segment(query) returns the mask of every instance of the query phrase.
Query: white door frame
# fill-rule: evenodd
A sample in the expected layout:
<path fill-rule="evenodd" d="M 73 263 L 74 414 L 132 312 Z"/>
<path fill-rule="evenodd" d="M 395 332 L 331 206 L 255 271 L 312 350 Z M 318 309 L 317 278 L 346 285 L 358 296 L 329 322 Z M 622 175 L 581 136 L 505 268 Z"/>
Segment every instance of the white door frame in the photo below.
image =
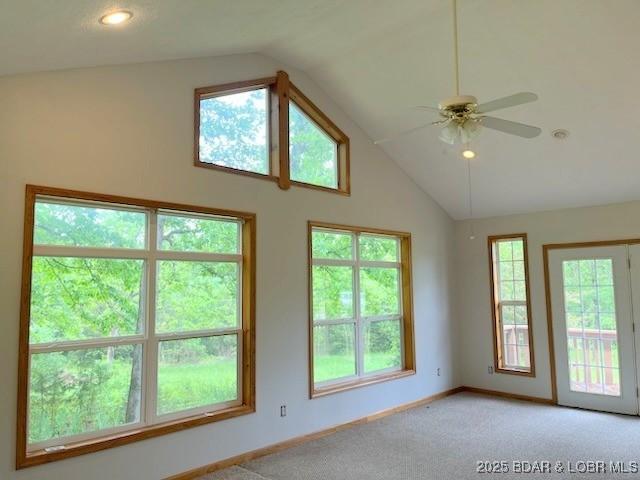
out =
<path fill-rule="evenodd" d="M 625 239 L 604 241 L 543 244 L 543 261 L 546 305 L 550 372 L 552 402 L 558 405 L 558 382 L 556 368 L 556 360 L 555 335 L 564 335 L 564 332 L 554 332 L 550 274 L 550 252 L 558 250 L 613 246 L 628 246 L 631 264 L 636 267 L 632 273 L 635 285 L 640 285 L 640 238 Z M 640 287 L 632 292 L 632 306 L 636 316 L 640 319 Z M 640 369 L 640 328 L 633 328 L 636 348 L 636 356 L 635 363 Z M 636 384 L 639 385 L 640 372 L 637 372 Z M 638 401 L 636 397 L 636 406 Z"/>

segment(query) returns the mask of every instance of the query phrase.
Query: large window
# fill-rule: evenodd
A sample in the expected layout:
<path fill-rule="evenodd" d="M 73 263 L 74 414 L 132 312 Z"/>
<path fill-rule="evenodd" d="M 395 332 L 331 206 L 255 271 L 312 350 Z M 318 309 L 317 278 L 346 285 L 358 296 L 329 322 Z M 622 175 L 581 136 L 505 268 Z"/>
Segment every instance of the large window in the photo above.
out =
<path fill-rule="evenodd" d="M 24 466 L 97 449 L 227 417 L 253 411 L 253 327 L 254 215 L 35 187 L 28 187 L 27 194 L 20 375 L 19 436 L 19 465 Z"/>
<path fill-rule="evenodd" d="M 515 234 L 489 237 L 489 244 L 493 317 L 494 325 L 495 371 L 505 373 L 511 373 L 534 376 L 532 332 L 530 318 L 530 310 L 528 276 L 527 239 L 526 234 Z"/>
<path fill-rule="evenodd" d="M 310 246 L 310 272 L 311 396 L 316 396 L 412 373 L 414 369 L 411 282 L 410 235 L 405 233 L 347 227 L 309 222 Z"/>
<path fill-rule="evenodd" d="M 288 189 L 291 184 L 325 191 L 350 194 L 349 175 L 349 139 L 327 116 L 296 87 L 290 82 L 287 74 L 281 71 L 273 77 L 195 89 L 195 164 L 199 166 L 248 175 L 277 182 L 282 189 Z"/>

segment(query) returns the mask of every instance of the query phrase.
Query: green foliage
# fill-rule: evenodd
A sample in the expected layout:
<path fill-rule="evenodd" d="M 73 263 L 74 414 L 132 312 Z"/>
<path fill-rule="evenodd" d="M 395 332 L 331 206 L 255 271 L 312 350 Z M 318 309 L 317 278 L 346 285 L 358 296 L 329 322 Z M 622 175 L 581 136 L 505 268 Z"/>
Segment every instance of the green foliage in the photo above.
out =
<path fill-rule="evenodd" d="M 370 261 L 383 261 L 398 262 L 398 240 L 394 238 L 389 238 L 366 235 L 359 235 L 359 251 L 361 260 Z"/>
<path fill-rule="evenodd" d="M 234 263 L 167 261 L 158 261 L 157 287 L 156 328 L 160 333 L 230 327 L 235 327 L 239 321 L 238 303 L 239 283 L 238 265 Z"/>
<path fill-rule="evenodd" d="M 399 297 L 398 269 L 392 268 L 367 267 L 360 269 L 360 279 L 361 313 L 363 317 L 398 314 L 400 312 Z"/>
<path fill-rule="evenodd" d="M 337 188 L 338 178 L 337 143 L 318 126 L 307 117 L 293 102 L 289 102 L 289 140 L 290 174 L 292 180 L 333 188 Z"/>
<path fill-rule="evenodd" d="M 200 132 L 199 147 L 200 161 L 219 165 L 264 174 L 269 173 L 269 156 L 267 138 L 268 133 L 267 98 L 267 89 L 263 88 L 257 90 L 221 96 L 202 100 L 200 104 Z"/>
<path fill-rule="evenodd" d="M 340 233 L 315 230 L 312 233 L 312 257 L 318 259 L 353 259 L 353 236 L 348 233 Z"/>
<path fill-rule="evenodd" d="M 37 442 L 53 438 L 79 434 L 122 425 L 126 423 L 127 404 L 132 373 L 133 358 L 141 354 L 140 346 L 120 346 L 107 348 L 38 354 L 31 356 L 29 420 L 29 442 Z"/>
<path fill-rule="evenodd" d="M 236 254 L 240 252 L 239 241 L 239 224 L 235 222 L 173 215 L 159 214 L 158 219 L 158 246 L 161 250 L 180 251 L 203 252 L 225 254 Z"/>
<path fill-rule="evenodd" d="M 237 339 L 235 335 L 220 336 L 162 342 L 160 347 L 158 371 L 158 401 L 157 410 L 160 415 L 197 407 L 233 400 L 237 399 Z"/>
<path fill-rule="evenodd" d="M 317 265 L 313 267 L 313 306 L 314 320 L 349 318 L 354 318 L 353 305 L 353 268 L 348 266 L 331 266 Z"/>
<path fill-rule="evenodd" d="M 368 323 L 365 329 L 364 342 L 365 347 L 364 358 L 364 370 L 368 373 L 382 369 L 401 366 L 400 320 L 392 320 L 390 321 L 376 321 Z"/>
<path fill-rule="evenodd" d="M 141 345 L 94 348 L 32 355 L 30 368 L 29 441 L 36 442 L 115 427 L 139 420 L 142 377 Z M 143 333 L 145 296 L 146 266 L 142 260 L 40 256 L 33 258 L 30 333 L 30 344 L 87 339 L 96 339 Z M 237 263 L 176 261 L 158 261 L 156 309 L 157 328 L 165 332 L 237 326 L 239 314 L 237 308 L 239 275 Z M 159 377 L 159 408 L 166 412 L 235 398 L 237 380 L 236 335 L 169 342 L 161 343 Z M 110 248 L 145 248 L 147 216 L 144 212 L 40 202 L 36 203 L 36 244 Z M 239 225 L 235 222 L 162 213 L 158 218 L 158 245 L 166 250 L 226 253 L 238 254 Z"/>
<path fill-rule="evenodd" d="M 51 257 L 34 257 L 32 271 L 30 343 L 41 343 L 62 340 L 73 340 L 135 334 L 140 332 L 139 318 L 140 288 L 142 280 L 143 260 L 125 260 Z"/>
<path fill-rule="evenodd" d="M 146 223 L 146 214 L 141 212 L 40 202 L 36 203 L 35 216 L 34 243 L 44 245 L 57 245 L 110 248 L 133 248 L 140 249 L 144 248 Z"/>

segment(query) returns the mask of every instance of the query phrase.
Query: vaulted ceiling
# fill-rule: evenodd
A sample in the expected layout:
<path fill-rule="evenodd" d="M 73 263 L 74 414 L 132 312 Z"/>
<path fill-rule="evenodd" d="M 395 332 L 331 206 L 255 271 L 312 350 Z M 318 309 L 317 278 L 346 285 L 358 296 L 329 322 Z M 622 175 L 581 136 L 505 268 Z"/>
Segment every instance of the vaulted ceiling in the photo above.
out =
<path fill-rule="evenodd" d="M 95 19 L 115 6 L 110 1 L 82 0 L 47 2 L 40 0 L 0 0 L 0 74 L 260 51 L 309 73 L 374 140 L 432 120 L 432 114 L 411 108 L 416 105 L 436 105 L 441 98 L 453 95 L 453 64 L 451 0 L 143 0 L 119 2 L 116 6 L 135 12 L 133 22 L 115 31 L 99 26 Z M 537 92 L 540 101 L 494 113 L 498 116 L 542 127 L 543 135 L 530 141 L 487 130 L 472 145 L 479 155 L 472 162 L 472 192 L 475 216 L 491 216 L 640 199 L 639 111 L 640 57 L 637 52 L 640 41 L 640 3 L 636 0 L 459 0 L 461 71 L 461 90 L 484 101 L 521 91 Z M 458 149 L 439 142 L 437 128 L 428 128 L 381 147 L 456 219 L 468 218 L 467 169 Z M 571 134 L 565 142 L 552 139 L 550 130 L 566 128 Z"/>

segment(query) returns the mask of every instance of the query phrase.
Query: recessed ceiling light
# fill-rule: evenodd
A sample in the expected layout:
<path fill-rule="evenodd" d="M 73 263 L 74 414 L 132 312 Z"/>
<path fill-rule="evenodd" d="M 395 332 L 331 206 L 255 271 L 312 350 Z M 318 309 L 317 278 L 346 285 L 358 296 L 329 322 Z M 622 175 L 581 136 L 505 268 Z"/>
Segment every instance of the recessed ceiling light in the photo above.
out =
<path fill-rule="evenodd" d="M 471 159 L 475 158 L 476 155 L 474 151 L 467 149 L 462 152 L 462 156 L 466 159 Z"/>
<path fill-rule="evenodd" d="M 100 23 L 104 25 L 117 25 L 125 22 L 129 20 L 133 17 L 133 13 L 129 11 L 123 10 L 118 10 L 105 15 L 100 18 Z"/>
<path fill-rule="evenodd" d="M 551 132 L 552 137 L 558 140 L 565 140 L 569 135 L 570 134 L 568 130 L 564 129 L 556 129 Z"/>

